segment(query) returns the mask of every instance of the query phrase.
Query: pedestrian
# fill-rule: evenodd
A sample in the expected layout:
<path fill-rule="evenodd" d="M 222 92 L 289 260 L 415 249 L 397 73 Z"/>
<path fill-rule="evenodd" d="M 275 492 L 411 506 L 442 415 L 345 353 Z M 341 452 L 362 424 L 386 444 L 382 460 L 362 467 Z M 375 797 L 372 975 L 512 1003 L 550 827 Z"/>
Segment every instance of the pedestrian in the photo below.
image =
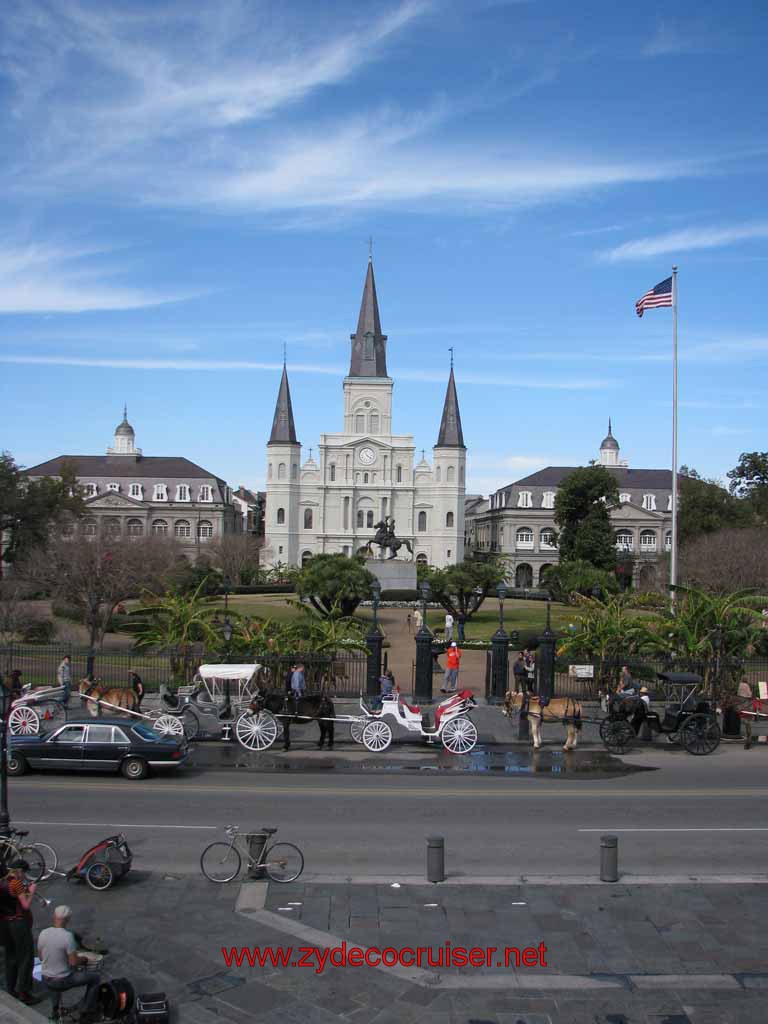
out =
<path fill-rule="evenodd" d="M 462 652 L 455 642 L 452 642 L 447 650 L 446 655 L 445 686 L 441 688 L 441 692 L 451 693 L 456 692 L 461 658 Z"/>
<path fill-rule="evenodd" d="M 0 883 L 0 915 L 2 919 L 2 934 L 5 945 L 6 981 L 8 992 L 25 1004 L 32 1005 L 37 1001 L 31 995 L 33 985 L 32 974 L 34 963 L 34 944 L 32 932 L 33 920 L 31 906 L 36 887 L 34 883 L 25 884 L 24 873 L 30 869 L 28 863 L 22 859 L 15 859 L 10 863 L 6 877 Z"/>
<path fill-rule="evenodd" d="M 524 654 L 520 652 L 517 659 L 514 663 L 513 668 L 513 672 L 515 692 L 519 692 L 524 694 L 528 692 L 528 675 L 524 658 Z"/>
<path fill-rule="evenodd" d="M 303 696 L 306 687 L 304 665 L 298 662 L 295 666 L 291 676 L 291 693 L 296 701 Z"/>
<path fill-rule="evenodd" d="M 65 706 L 69 703 L 71 688 L 72 677 L 71 660 L 69 655 L 65 655 L 58 667 L 57 672 L 57 684 L 63 691 L 62 701 Z"/>
<path fill-rule="evenodd" d="M 412 630 L 412 616 L 410 611 L 408 611 L 406 616 L 409 635 L 411 634 Z"/>
<path fill-rule="evenodd" d="M 753 693 L 751 685 L 746 677 L 742 677 L 737 689 L 737 696 L 739 697 L 742 710 L 752 710 Z M 745 736 L 744 749 L 749 750 L 752 744 L 752 733 L 753 719 L 749 714 L 743 718 L 745 729 Z"/>
<path fill-rule="evenodd" d="M 141 705 L 144 695 L 144 685 L 140 676 L 135 671 L 131 671 L 130 678 L 131 687 L 136 697 L 136 710 L 140 712 Z"/>
<path fill-rule="evenodd" d="M 528 679 L 528 688 L 530 692 L 534 692 L 535 666 L 535 656 L 533 652 L 527 648 L 523 651 L 523 659 Z"/>
<path fill-rule="evenodd" d="M 454 618 L 451 613 L 449 611 L 445 616 L 445 641 L 450 643 L 453 639 Z"/>
<path fill-rule="evenodd" d="M 423 617 L 421 611 L 417 608 L 413 614 L 414 628 L 417 633 L 421 631 L 423 623 Z"/>
<path fill-rule="evenodd" d="M 10 691 L 12 700 L 14 700 L 21 696 L 22 690 L 22 685 L 21 681 L 22 671 L 18 669 L 14 669 L 11 673 L 8 688 Z"/>
<path fill-rule="evenodd" d="M 96 971 L 75 969 L 81 966 L 87 967 L 88 960 L 77 955 L 77 944 L 74 935 L 68 928 L 71 916 L 71 909 L 65 905 L 55 907 L 53 918 L 53 925 L 41 931 L 38 940 L 38 954 L 41 961 L 42 978 L 48 989 L 57 992 L 63 992 L 74 988 L 85 987 L 86 991 L 79 1008 L 81 1013 L 90 1014 L 95 1013 L 100 977 Z"/>

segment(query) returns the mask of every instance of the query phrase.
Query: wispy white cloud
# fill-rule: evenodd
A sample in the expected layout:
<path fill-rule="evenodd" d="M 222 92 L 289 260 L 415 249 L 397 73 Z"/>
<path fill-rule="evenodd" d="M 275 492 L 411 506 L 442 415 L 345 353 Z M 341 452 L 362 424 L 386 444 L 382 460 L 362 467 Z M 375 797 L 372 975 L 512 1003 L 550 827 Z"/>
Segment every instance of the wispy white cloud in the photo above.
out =
<path fill-rule="evenodd" d="M 88 311 L 124 310 L 149 307 L 190 298 L 193 293 L 169 292 L 118 285 L 106 280 L 114 274 L 104 258 L 109 250 L 102 248 L 42 242 L 22 243 L 0 240 L 0 313 L 78 313 Z M 102 257 L 97 264 L 89 263 L 88 259 L 96 255 Z"/>
<path fill-rule="evenodd" d="M 654 33 L 641 49 L 641 55 L 647 57 L 658 57 L 689 53 L 706 53 L 722 47 L 722 32 L 717 35 L 701 26 L 693 26 L 688 20 L 684 26 L 667 21 L 662 21 Z"/>
<path fill-rule="evenodd" d="M 680 230 L 626 242 L 612 249 L 604 251 L 598 254 L 601 259 L 610 262 L 645 259 L 666 254 L 678 254 L 684 252 L 725 246 L 745 241 L 768 238 L 768 221 L 755 221 L 727 226 L 715 226 Z"/>

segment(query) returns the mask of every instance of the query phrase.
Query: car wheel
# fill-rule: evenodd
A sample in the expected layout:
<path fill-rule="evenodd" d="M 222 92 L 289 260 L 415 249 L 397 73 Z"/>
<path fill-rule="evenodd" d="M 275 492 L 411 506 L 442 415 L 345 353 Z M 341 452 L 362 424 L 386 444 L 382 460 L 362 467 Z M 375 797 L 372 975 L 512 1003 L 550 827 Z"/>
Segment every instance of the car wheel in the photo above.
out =
<path fill-rule="evenodd" d="M 18 776 L 23 775 L 27 770 L 27 765 L 23 756 L 19 754 L 10 754 L 7 761 L 7 772 L 9 775 Z"/>
<path fill-rule="evenodd" d="M 121 772 L 125 778 L 133 780 L 140 780 L 145 778 L 148 773 L 148 765 L 142 758 L 134 757 L 130 757 L 123 762 L 121 766 Z"/>

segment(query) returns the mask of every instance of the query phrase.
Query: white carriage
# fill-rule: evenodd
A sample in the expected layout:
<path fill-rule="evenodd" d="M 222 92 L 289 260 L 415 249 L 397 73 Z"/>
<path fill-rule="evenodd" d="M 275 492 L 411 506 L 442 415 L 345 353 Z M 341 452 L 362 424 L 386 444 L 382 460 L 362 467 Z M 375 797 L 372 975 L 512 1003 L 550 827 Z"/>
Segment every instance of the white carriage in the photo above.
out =
<path fill-rule="evenodd" d="M 203 727 L 207 733 L 230 724 L 249 707 L 258 692 L 257 676 L 261 668 L 260 664 L 209 664 L 199 666 L 191 685 L 181 686 L 172 695 L 166 688 L 161 687 L 161 703 L 164 713 L 181 716 L 185 735 L 191 740 L 195 739 Z"/>
<path fill-rule="evenodd" d="M 34 687 L 28 685 L 23 688 L 20 696 L 14 700 L 8 719 L 8 729 L 12 736 L 39 735 L 44 722 L 50 727 L 63 723 L 66 718 L 66 706 L 64 701 L 65 687 Z"/>
<path fill-rule="evenodd" d="M 386 750 L 391 744 L 393 737 L 393 727 L 417 735 L 432 743 L 440 740 L 444 748 L 455 754 L 468 754 L 476 745 L 478 736 L 477 729 L 468 714 L 476 703 L 470 690 L 461 690 L 441 701 L 435 709 L 433 722 L 417 705 L 411 705 L 404 701 L 398 691 L 389 698 L 383 698 L 381 709 L 371 709 L 361 697 L 360 704 L 364 716 L 356 719 L 351 728 L 352 738 L 374 753 Z"/>

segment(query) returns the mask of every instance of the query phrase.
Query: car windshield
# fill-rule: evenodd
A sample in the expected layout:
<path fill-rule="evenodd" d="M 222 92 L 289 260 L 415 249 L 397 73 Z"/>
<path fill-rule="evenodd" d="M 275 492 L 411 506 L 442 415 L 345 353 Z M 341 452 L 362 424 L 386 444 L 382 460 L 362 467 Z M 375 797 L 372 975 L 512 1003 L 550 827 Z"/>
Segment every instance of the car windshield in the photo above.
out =
<path fill-rule="evenodd" d="M 132 726 L 133 731 L 144 740 L 156 742 L 161 740 L 163 738 L 151 728 L 143 723 L 138 723 Z"/>

